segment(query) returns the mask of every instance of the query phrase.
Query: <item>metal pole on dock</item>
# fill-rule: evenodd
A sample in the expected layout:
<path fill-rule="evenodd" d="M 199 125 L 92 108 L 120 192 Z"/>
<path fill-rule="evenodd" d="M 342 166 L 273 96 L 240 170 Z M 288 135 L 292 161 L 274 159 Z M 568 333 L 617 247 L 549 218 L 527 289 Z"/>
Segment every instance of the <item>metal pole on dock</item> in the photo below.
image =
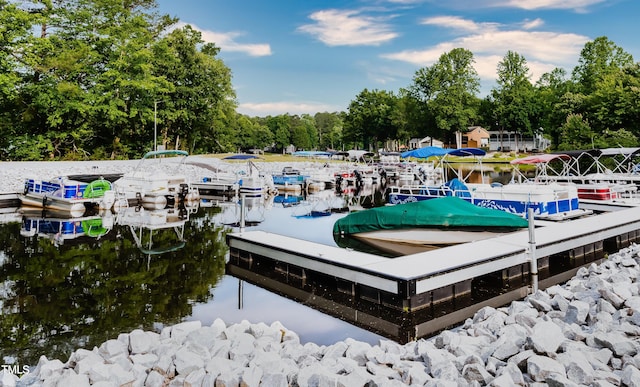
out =
<path fill-rule="evenodd" d="M 533 209 L 529 207 L 528 212 L 528 220 L 529 242 L 529 250 L 530 266 L 531 280 L 533 293 L 538 292 L 538 269 L 536 251 L 534 218 Z"/>
<path fill-rule="evenodd" d="M 240 232 L 244 232 L 245 226 L 245 193 L 241 193 L 240 196 L 241 205 L 240 212 Z"/>

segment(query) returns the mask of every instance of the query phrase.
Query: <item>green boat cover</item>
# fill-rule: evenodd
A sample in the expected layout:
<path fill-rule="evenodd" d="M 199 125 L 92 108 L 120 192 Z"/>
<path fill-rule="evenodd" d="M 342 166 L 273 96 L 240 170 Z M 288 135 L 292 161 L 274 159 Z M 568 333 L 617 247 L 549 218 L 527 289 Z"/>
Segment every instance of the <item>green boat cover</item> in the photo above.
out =
<path fill-rule="evenodd" d="M 511 229 L 528 227 L 528 221 L 520 216 L 499 210 L 480 207 L 456 197 L 444 197 L 414 202 L 378 207 L 351 213 L 335 222 L 333 229 L 334 234 L 348 235 L 385 229 L 390 230 L 413 228 L 456 228 Z"/>

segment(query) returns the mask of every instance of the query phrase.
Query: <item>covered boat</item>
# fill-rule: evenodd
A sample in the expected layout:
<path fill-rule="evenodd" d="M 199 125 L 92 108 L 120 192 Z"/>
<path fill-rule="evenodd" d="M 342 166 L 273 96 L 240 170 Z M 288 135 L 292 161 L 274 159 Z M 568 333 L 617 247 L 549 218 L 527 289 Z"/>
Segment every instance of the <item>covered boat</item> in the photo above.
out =
<path fill-rule="evenodd" d="M 508 233 L 528 227 L 528 221 L 520 216 L 503 211 L 477 206 L 457 197 L 442 197 L 434 199 L 373 208 L 352 213 L 336 221 L 333 228 L 334 239 L 339 246 L 349 246 L 349 236 L 380 250 L 400 255 L 425 251 L 454 244 L 470 242 Z"/>

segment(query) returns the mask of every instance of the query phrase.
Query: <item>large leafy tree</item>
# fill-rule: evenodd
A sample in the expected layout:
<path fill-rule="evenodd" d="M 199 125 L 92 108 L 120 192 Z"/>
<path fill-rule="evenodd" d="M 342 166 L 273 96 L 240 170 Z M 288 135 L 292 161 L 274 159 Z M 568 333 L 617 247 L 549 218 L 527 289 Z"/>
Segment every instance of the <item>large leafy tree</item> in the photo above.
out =
<path fill-rule="evenodd" d="M 34 58 L 31 58 L 29 47 L 33 44 L 34 37 L 31 31 L 32 25 L 37 24 L 41 14 L 18 7 L 17 3 L 0 0 L 0 155 L 6 159 L 10 153 L 14 153 L 18 150 L 25 153 L 37 152 L 37 134 L 30 136 L 24 135 L 23 121 L 18 108 L 21 104 L 17 91 L 25 81 L 29 74 L 23 70 L 29 68 Z"/>
<path fill-rule="evenodd" d="M 37 159 L 49 157 L 136 157 L 152 148 L 156 124 L 160 132 L 160 143 L 192 150 L 209 151 L 228 147 L 228 142 L 214 137 L 235 115 L 235 96 L 231 86 L 230 70 L 217 58 L 218 50 L 213 44 L 204 44 L 199 33 L 189 27 L 172 30 L 177 20 L 156 13 L 156 0 L 88 0 L 22 1 L 19 6 L 0 0 L 0 19 L 11 31 L 0 35 L 0 49 L 8 53 L 0 63 L 0 95 L 3 114 L 12 124 L 11 141 L 1 145 L 7 157 Z"/>
<path fill-rule="evenodd" d="M 173 143 L 175 147 L 179 137 L 192 150 L 211 151 L 213 147 L 208 138 L 212 132 L 212 125 L 221 115 L 228 116 L 235 110 L 235 94 L 231 85 L 231 72 L 217 56 L 219 49 L 213 44 L 204 44 L 199 32 L 187 26 L 171 32 L 156 45 L 154 50 L 156 59 L 155 74 L 162 77 L 172 85 L 172 89 L 160 94 L 156 94 L 155 98 L 160 101 L 162 130 L 162 142 L 168 144 Z"/>
<path fill-rule="evenodd" d="M 149 12 L 155 5 L 155 1 L 135 0 L 124 2 L 115 2 L 111 0 L 94 0 L 74 1 L 60 0 L 53 3 L 46 3 L 39 8 L 40 35 L 31 46 L 28 57 L 36 58 L 25 68 L 29 78 L 20 92 L 24 108 L 22 113 L 30 133 L 41 133 L 48 137 L 54 150 L 53 157 L 73 153 L 84 155 L 92 149 L 109 144 L 115 138 L 130 140 L 142 138 L 143 131 L 140 113 L 148 105 L 144 96 L 165 82 L 152 74 L 150 46 L 161 30 L 168 25 L 167 20 L 162 22 Z"/>
<path fill-rule="evenodd" d="M 608 75 L 613 74 L 618 74 L 621 69 L 630 66 L 634 65 L 632 56 L 606 37 L 602 36 L 590 42 L 587 42 L 582 50 L 578 61 L 578 65 L 573 70 L 573 78 L 579 87 L 579 91 L 585 94 L 590 94 L 597 88 L 597 84 Z"/>
<path fill-rule="evenodd" d="M 454 132 L 459 131 L 464 131 L 477 119 L 479 103 L 478 95 L 480 84 L 479 77 L 473 65 L 474 61 L 471 51 L 461 48 L 456 48 L 440 56 L 439 61 L 429 67 L 419 69 L 414 76 L 411 88 L 413 95 L 427 105 L 427 109 L 432 117 L 437 129 L 446 143 L 454 144 Z"/>
<path fill-rule="evenodd" d="M 315 126 L 318 132 L 319 141 L 318 146 L 319 149 L 333 149 L 341 143 L 342 133 L 342 127 L 343 123 L 340 115 L 336 113 L 321 112 L 314 115 L 315 122 Z"/>
<path fill-rule="evenodd" d="M 530 72 L 525 58 L 517 53 L 512 51 L 508 51 L 503 60 L 498 63 L 497 72 L 497 87 L 493 89 L 491 93 L 494 103 L 494 114 L 500 131 L 506 129 L 518 133 L 533 134 L 533 127 L 537 128 L 536 123 L 536 106 L 534 103 L 534 90 L 533 86 L 530 82 Z"/>
<path fill-rule="evenodd" d="M 566 120 L 566 112 L 562 112 L 558 107 L 564 95 L 569 92 L 572 85 L 565 70 L 561 68 L 556 68 L 550 72 L 543 74 L 537 82 L 535 88 L 535 101 L 538 117 L 539 126 L 544 129 L 545 134 L 550 138 L 553 145 L 557 146 L 560 142 L 561 133 L 560 129 Z"/>
<path fill-rule="evenodd" d="M 392 92 L 380 90 L 374 90 L 370 91 L 365 88 L 349 105 L 348 112 L 345 118 L 344 135 L 345 139 L 356 149 L 377 149 L 377 145 L 379 141 L 384 141 L 390 138 L 395 138 L 397 134 L 399 122 L 398 117 L 398 99 Z"/>

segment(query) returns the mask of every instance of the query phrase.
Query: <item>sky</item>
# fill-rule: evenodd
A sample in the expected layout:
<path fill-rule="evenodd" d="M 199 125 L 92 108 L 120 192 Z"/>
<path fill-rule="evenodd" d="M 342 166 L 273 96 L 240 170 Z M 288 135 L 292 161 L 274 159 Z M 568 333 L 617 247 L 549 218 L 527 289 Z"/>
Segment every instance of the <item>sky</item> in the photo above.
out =
<path fill-rule="evenodd" d="M 263 117 L 288 113 L 294 115 L 347 111 L 350 103 L 364 90 L 386 90 L 397 95 L 400 89 L 409 87 L 416 72 L 437 62 L 441 55 L 455 48 L 465 48 L 472 52 L 481 84 L 480 97 L 485 97 L 495 85 L 497 65 L 510 50 L 524 57 L 530 70 L 531 81 L 536 82 L 541 75 L 558 67 L 566 69 L 569 75 L 577 64 L 584 44 L 604 35 L 640 62 L 640 1 L 634 0 L 277 0 L 158 0 L 160 13 L 172 16 L 200 31 L 204 41 L 215 43 L 220 49 L 219 57 L 232 72 L 232 84 L 236 94 L 239 114 Z"/>

